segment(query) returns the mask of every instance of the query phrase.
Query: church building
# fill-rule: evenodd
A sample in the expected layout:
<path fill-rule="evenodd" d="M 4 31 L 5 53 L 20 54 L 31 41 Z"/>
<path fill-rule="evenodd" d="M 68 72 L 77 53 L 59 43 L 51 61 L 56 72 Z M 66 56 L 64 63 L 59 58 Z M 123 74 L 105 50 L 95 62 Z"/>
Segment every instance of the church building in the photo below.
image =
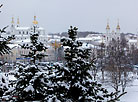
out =
<path fill-rule="evenodd" d="M 119 21 L 116 28 L 116 33 L 113 29 L 113 31 L 110 31 L 110 29 L 109 22 L 107 22 L 106 30 L 105 37 L 105 45 L 108 46 L 111 41 L 115 40 L 116 41 L 120 41 L 121 39 L 120 28 Z"/>
<path fill-rule="evenodd" d="M 15 40 L 14 40 L 16 43 L 21 42 L 28 41 L 30 38 L 30 33 L 32 29 L 33 31 L 33 26 L 37 27 L 36 28 L 36 31 L 39 35 L 38 41 L 39 40 L 44 43 L 47 43 L 47 34 L 45 33 L 45 29 L 41 27 L 39 27 L 38 22 L 36 19 L 36 16 L 34 16 L 34 19 L 31 26 L 29 27 L 24 27 L 20 26 L 19 17 L 17 20 L 17 24 L 15 24 L 13 16 L 12 19 L 10 30 L 10 33 L 11 35 L 15 35 Z"/>

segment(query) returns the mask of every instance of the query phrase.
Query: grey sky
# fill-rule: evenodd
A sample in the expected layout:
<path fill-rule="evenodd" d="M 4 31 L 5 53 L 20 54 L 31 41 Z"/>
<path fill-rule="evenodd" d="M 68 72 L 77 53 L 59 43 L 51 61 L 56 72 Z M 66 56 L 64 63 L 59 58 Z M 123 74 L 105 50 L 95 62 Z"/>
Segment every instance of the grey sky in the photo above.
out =
<path fill-rule="evenodd" d="M 24 26 L 29 26 L 32 24 L 33 16 L 36 15 L 38 20 L 39 24 L 40 25 L 45 28 L 46 32 L 60 32 L 67 31 L 70 25 L 76 26 L 78 27 L 80 31 L 92 31 L 105 32 L 106 22 L 107 24 L 107 20 L 109 17 L 110 26 L 112 30 L 115 30 L 117 23 L 117 19 L 119 19 L 120 20 L 121 32 L 130 32 L 137 33 L 138 29 L 138 0 L 1 0 L 1 1 L 4 5 L 1 10 L 3 11 L 0 15 L 0 19 L 1 23 L 0 22 L 0 27 L 10 24 L 11 20 L 11 17 L 14 16 L 15 20 L 18 16 L 19 17 L 21 25 Z"/>

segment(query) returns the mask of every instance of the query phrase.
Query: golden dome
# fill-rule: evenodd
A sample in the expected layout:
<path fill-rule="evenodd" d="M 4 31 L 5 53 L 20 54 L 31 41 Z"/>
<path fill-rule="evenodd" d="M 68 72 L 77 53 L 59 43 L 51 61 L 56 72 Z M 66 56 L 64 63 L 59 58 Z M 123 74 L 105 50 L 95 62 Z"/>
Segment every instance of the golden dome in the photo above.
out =
<path fill-rule="evenodd" d="M 62 45 L 55 40 L 54 44 L 53 42 L 52 45 L 54 49 L 55 47 L 55 50 L 61 46 Z"/>
<path fill-rule="evenodd" d="M 19 19 L 18 17 L 17 22 L 17 24 L 20 24 Z"/>
<path fill-rule="evenodd" d="M 108 23 L 106 29 L 110 29 L 109 25 Z"/>
<path fill-rule="evenodd" d="M 109 23 L 109 19 L 108 18 L 107 23 L 106 29 L 110 29 Z"/>
<path fill-rule="evenodd" d="M 118 22 L 117 27 L 116 29 L 120 29 L 119 20 L 118 18 Z"/>
<path fill-rule="evenodd" d="M 116 29 L 120 29 L 120 25 L 118 24 Z"/>
<path fill-rule="evenodd" d="M 36 16 L 34 16 L 34 19 L 33 24 L 38 24 L 38 21 L 36 21 Z"/>
<path fill-rule="evenodd" d="M 114 29 L 113 31 L 112 29 L 112 33 L 115 33 Z"/>
<path fill-rule="evenodd" d="M 12 17 L 12 20 L 11 22 L 13 25 L 14 21 L 14 17 Z"/>

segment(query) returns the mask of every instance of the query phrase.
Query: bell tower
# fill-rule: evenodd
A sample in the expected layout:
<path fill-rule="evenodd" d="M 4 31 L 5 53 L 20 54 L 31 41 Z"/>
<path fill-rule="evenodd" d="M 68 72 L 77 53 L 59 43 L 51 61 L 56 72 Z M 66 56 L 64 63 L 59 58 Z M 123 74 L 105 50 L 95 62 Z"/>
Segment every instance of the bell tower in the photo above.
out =
<path fill-rule="evenodd" d="M 12 17 L 11 26 L 10 30 L 11 28 L 11 34 L 14 35 L 15 33 L 15 26 L 14 21 L 14 17 Z"/>
<path fill-rule="evenodd" d="M 17 27 L 21 26 L 20 25 L 19 18 L 17 18 Z"/>
<path fill-rule="evenodd" d="M 106 33 L 105 37 L 106 45 L 108 45 L 110 40 L 110 31 L 109 20 L 107 20 Z"/>
<path fill-rule="evenodd" d="M 120 40 L 120 29 L 119 18 L 118 21 L 116 29 L 116 37 L 117 39 L 115 40 Z"/>

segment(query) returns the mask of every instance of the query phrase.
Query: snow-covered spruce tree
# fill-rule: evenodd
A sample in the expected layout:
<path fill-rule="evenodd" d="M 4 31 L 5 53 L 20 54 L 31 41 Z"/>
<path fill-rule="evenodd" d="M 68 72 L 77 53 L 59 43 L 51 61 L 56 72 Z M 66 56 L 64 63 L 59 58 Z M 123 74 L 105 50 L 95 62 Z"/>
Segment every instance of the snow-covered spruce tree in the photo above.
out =
<path fill-rule="evenodd" d="M 14 35 L 10 36 L 9 36 L 6 38 L 2 36 L 3 33 L 3 35 L 7 32 L 5 31 L 8 26 L 5 27 L 1 29 L 0 30 L 0 55 L 9 54 L 11 49 L 10 48 L 7 44 L 9 44 L 11 40 L 15 39 L 14 38 Z M 3 5 L 2 3 L 0 6 L 0 9 Z M 0 12 L 1 14 L 1 10 Z"/>
<path fill-rule="evenodd" d="M 28 55 L 23 55 L 28 58 L 28 57 L 31 58 L 31 62 L 33 63 L 23 66 L 25 65 L 20 65 L 22 66 L 17 69 L 16 68 L 16 73 L 15 77 L 17 78 L 17 81 L 14 86 L 15 86 L 12 90 L 12 92 L 8 91 L 7 92 L 3 98 L 7 99 L 6 100 L 10 99 L 9 100 L 13 98 L 11 97 L 16 97 L 16 101 L 20 102 L 23 101 L 44 100 L 43 99 L 45 96 L 46 90 L 46 86 L 45 84 L 47 80 L 46 79 L 46 73 L 43 68 L 42 68 L 36 64 L 36 60 L 38 60 L 46 56 L 43 52 L 46 51 L 47 48 L 44 45 L 44 44 L 38 41 L 38 35 L 39 37 L 37 30 L 36 31 L 37 27 L 35 26 L 33 26 L 33 31 L 31 33 L 30 37 L 31 43 L 29 44 L 24 44 L 23 43 L 22 48 L 27 49 L 31 50 L 30 51 Z M 7 94 L 11 93 L 10 94 L 10 95 Z"/>
<path fill-rule="evenodd" d="M 110 93 L 106 90 L 108 89 L 103 88 L 102 85 L 93 80 L 92 72 L 91 70 L 94 66 L 94 61 L 90 62 L 89 61 L 90 53 L 90 49 L 83 49 L 82 46 L 82 42 L 80 42 L 76 40 L 77 32 L 77 28 L 75 27 L 71 27 L 68 32 L 69 38 L 65 38 L 61 39 L 62 44 L 64 47 L 65 48 L 66 46 L 65 53 L 65 61 L 66 59 L 65 65 L 60 65 L 58 64 L 54 65 L 53 70 L 55 74 L 54 74 L 50 76 L 51 82 L 52 83 L 51 86 L 50 90 L 47 92 L 51 93 L 45 99 L 45 100 L 49 100 L 54 102 L 58 101 L 65 102 L 104 102 L 102 101 L 109 102 L 115 102 L 120 97 L 115 98 L 115 94 L 117 93 Z"/>
<path fill-rule="evenodd" d="M 6 38 L 1 35 L 3 35 L 7 32 L 5 31 L 8 26 L 6 27 L 5 27 L 1 29 L 0 30 L 0 56 L 3 56 L 5 54 L 9 54 L 11 50 L 9 46 L 6 44 L 9 44 L 12 39 L 14 39 L 14 36 L 10 36 Z M 9 85 L 8 87 L 9 81 L 8 76 L 1 72 L 1 70 L 2 66 L 6 63 L 1 61 L 0 62 L 0 98 L 1 98 L 3 94 L 7 89 L 8 91 Z M 1 3 L 0 8 L 3 6 Z"/>
<path fill-rule="evenodd" d="M 0 56 L 3 56 L 5 54 L 9 54 L 11 50 L 7 44 L 9 44 L 12 39 L 14 39 L 14 36 L 10 36 L 7 38 L 2 37 L 2 34 L 7 32 L 4 30 L 8 27 L 4 27 L 3 29 L 0 29 Z M 8 75 L 7 75 L 3 73 L 2 73 L 1 69 L 2 71 L 2 66 L 7 62 L 0 61 L 0 98 L 3 96 L 4 92 L 8 90 L 9 88 L 9 80 Z"/>
<path fill-rule="evenodd" d="M 0 72 L 0 98 L 3 96 L 4 92 L 8 90 L 9 86 L 9 80 L 8 76 L 3 73 Z"/>

